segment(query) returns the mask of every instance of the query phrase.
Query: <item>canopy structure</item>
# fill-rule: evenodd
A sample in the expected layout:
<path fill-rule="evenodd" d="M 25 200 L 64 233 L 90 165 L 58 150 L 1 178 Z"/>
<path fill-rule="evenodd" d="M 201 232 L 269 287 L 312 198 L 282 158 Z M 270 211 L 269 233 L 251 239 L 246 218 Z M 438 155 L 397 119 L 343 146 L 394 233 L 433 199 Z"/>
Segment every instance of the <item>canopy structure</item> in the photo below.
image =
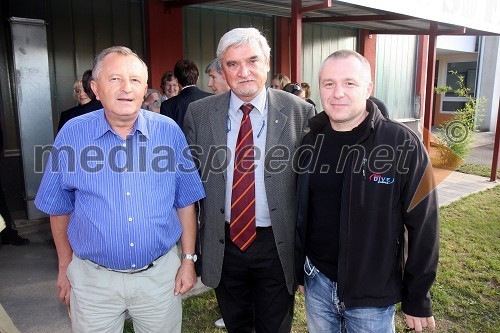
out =
<path fill-rule="evenodd" d="M 427 35 L 429 42 L 427 56 L 427 76 L 425 94 L 425 103 L 423 121 L 423 135 L 424 143 L 429 149 L 432 113 L 436 52 L 437 35 L 474 35 L 478 36 L 493 35 L 500 35 L 500 1 L 496 0 L 347 0 L 340 1 L 334 0 L 176 0 L 164 0 L 165 8 L 180 7 L 192 5 L 205 5 L 217 8 L 251 12 L 291 18 L 291 34 L 290 38 L 291 50 L 291 76 L 294 81 L 300 82 L 302 69 L 302 22 L 314 22 L 333 23 L 341 26 L 362 29 L 369 34 L 388 34 Z M 494 150 L 496 158 L 492 162 L 492 171 L 497 169 L 500 133 L 497 129 Z M 500 128 L 500 117 L 497 117 L 497 128 Z"/>

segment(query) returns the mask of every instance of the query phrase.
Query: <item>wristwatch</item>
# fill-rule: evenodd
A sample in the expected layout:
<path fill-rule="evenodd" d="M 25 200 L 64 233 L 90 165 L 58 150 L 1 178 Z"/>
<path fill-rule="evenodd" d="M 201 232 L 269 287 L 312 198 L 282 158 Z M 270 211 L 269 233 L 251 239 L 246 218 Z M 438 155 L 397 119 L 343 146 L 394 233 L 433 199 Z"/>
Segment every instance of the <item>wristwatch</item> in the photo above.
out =
<path fill-rule="evenodd" d="M 188 259 L 186 260 L 192 260 L 194 262 L 198 261 L 196 260 L 198 259 L 196 254 L 182 254 L 181 257 L 182 260 Z"/>

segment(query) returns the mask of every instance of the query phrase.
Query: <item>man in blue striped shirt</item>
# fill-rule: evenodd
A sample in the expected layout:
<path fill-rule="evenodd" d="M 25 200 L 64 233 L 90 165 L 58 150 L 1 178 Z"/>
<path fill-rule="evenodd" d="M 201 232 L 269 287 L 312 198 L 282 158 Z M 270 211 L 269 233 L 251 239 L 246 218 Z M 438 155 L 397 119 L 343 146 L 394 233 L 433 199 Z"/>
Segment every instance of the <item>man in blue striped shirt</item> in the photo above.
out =
<path fill-rule="evenodd" d="M 129 314 L 134 322 L 135 332 L 180 332 L 182 313 L 180 295 L 190 290 L 196 282 L 194 249 L 195 245 L 196 219 L 194 203 L 206 196 L 181 129 L 169 118 L 140 109 L 147 86 L 147 65 L 134 53 L 126 47 L 112 47 L 102 51 L 94 61 L 92 88 L 104 108 L 70 120 L 56 137 L 35 202 L 38 208 L 50 215 L 50 221 L 59 261 L 57 285 L 60 300 L 71 306 L 72 327 L 74 332 L 122 332 L 125 315 Z M 183 256 L 179 261 L 176 243 L 180 240 Z"/>

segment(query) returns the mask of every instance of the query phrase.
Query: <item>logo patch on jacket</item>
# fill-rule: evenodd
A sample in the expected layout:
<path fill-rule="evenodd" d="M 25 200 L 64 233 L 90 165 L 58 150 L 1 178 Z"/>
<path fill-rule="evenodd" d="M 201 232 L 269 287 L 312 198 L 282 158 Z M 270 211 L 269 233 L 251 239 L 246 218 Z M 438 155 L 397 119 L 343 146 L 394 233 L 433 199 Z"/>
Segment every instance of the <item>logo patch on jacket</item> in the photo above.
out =
<path fill-rule="evenodd" d="M 388 185 L 394 183 L 395 179 L 390 177 L 385 177 L 380 174 L 373 174 L 369 176 L 369 180 L 378 184 L 386 184 Z"/>

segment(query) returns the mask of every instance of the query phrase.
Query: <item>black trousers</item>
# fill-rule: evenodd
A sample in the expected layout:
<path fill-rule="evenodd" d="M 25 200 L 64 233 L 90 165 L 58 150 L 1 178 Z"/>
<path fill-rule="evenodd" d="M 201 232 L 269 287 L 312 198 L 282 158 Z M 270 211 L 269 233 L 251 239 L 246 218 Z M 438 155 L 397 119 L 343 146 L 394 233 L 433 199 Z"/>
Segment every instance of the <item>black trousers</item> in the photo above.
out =
<path fill-rule="evenodd" d="M 226 225 L 226 245 L 220 284 L 215 290 L 219 306 L 222 313 L 227 330 L 231 333 L 282 333 L 291 331 L 294 301 L 294 296 L 289 294 L 287 290 L 283 270 L 278 255 L 273 234 L 272 228 L 257 228 L 257 236 L 254 242 L 243 252 L 230 240 L 229 227 Z"/>
<path fill-rule="evenodd" d="M 12 229 L 12 217 L 11 217 L 9 209 L 8 209 L 4 195 L 3 188 L 1 182 L 1 178 L 0 181 L 0 215 L 4 218 L 6 225 L 6 230 L 8 229 Z"/>

